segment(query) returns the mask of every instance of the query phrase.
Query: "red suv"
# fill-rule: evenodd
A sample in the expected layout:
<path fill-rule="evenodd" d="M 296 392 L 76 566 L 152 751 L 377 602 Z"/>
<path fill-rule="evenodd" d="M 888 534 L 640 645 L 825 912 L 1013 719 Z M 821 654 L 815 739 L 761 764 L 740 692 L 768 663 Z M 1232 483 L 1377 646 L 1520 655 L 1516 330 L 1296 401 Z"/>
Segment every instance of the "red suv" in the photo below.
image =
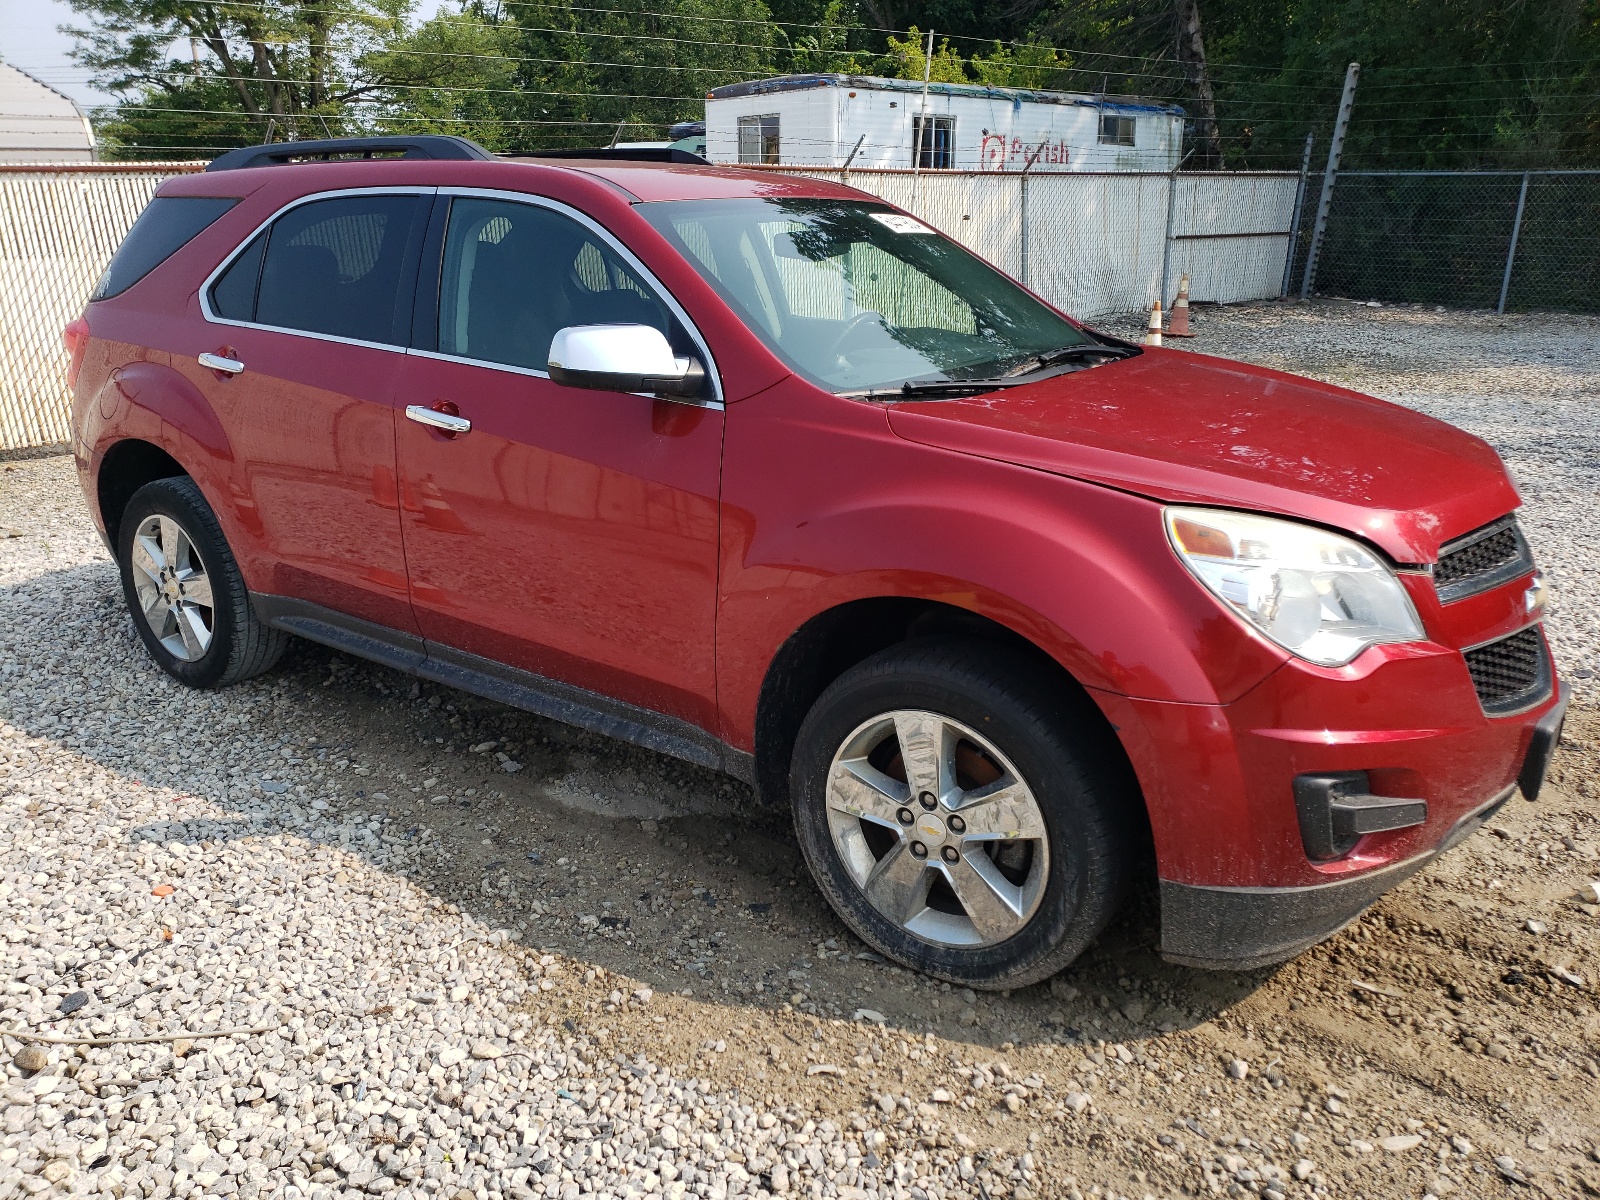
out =
<path fill-rule="evenodd" d="M 1497 455 L 1479 439 L 1409 410 L 1267 369 L 1125 343 L 1081 326 L 915 218 L 849 188 L 647 151 L 501 159 L 460 138 L 421 137 L 247 147 L 160 188 L 68 335 L 75 384 L 74 449 L 90 509 L 117 558 L 137 629 L 161 668 L 196 688 L 226 685 L 269 669 L 291 634 L 733 774 L 789 805 L 815 880 L 852 930 L 898 963 L 974 987 L 1015 987 L 1053 974 L 1085 949 L 1153 858 L 1166 956 L 1194 966 L 1251 967 L 1284 959 L 1325 937 L 1479 825 L 1517 789 L 1536 795 L 1565 709 L 1541 626 L 1544 590 L 1513 513 L 1519 499 Z"/>

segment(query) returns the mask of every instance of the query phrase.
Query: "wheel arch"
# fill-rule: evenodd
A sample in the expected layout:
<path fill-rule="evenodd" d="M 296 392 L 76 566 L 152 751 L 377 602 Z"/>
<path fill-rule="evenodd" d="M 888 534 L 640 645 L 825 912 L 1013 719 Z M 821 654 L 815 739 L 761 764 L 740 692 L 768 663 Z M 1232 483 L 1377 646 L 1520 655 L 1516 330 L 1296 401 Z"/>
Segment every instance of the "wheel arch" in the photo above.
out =
<path fill-rule="evenodd" d="M 113 548 L 117 546 L 122 516 L 131 497 L 142 487 L 159 479 L 191 476 L 191 472 L 164 448 L 139 438 L 126 438 L 111 445 L 102 456 L 96 475 L 96 500 L 108 541 Z"/>
<path fill-rule="evenodd" d="M 755 785 L 764 803 L 787 803 L 789 767 L 800 726 L 818 697 L 836 679 L 871 655 L 899 643 L 926 638 L 988 642 L 1014 657 L 1051 687 L 1074 719 L 1086 724 L 1096 745 L 1104 747 L 1106 768 L 1136 801 L 1131 816 L 1141 849 L 1150 847 L 1149 814 L 1135 771 L 1117 731 L 1086 688 L 1067 668 L 1034 641 L 990 616 L 937 600 L 896 595 L 848 600 L 814 615 L 786 639 L 769 664 L 760 686 L 755 725 Z"/>

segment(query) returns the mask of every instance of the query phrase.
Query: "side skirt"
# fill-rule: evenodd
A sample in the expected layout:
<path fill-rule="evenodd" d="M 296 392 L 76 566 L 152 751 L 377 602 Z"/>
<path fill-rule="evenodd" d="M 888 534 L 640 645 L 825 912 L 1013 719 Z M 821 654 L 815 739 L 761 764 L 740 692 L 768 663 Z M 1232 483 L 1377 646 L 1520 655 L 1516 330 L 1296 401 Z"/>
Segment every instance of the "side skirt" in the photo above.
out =
<path fill-rule="evenodd" d="M 747 783 L 754 783 L 754 756 L 729 745 L 691 723 L 525 671 L 298 599 L 252 592 L 253 608 L 264 623 L 316 642 L 498 702 L 731 775 Z"/>

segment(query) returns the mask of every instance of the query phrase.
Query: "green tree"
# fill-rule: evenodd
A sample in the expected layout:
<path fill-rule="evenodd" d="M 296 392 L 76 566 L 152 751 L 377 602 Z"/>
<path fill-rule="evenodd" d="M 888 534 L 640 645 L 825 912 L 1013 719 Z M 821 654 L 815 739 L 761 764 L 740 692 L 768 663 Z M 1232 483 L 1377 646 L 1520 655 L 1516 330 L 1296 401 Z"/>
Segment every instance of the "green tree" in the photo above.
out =
<path fill-rule="evenodd" d="M 525 133 L 518 75 L 518 28 L 502 17 L 498 5 L 468 0 L 457 13 L 440 13 L 411 33 L 368 55 L 363 65 L 387 84 L 369 115 L 375 125 L 388 133 L 446 133 L 470 137 L 493 149 L 519 146 Z"/>
<path fill-rule="evenodd" d="M 233 145 L 275 136 L 310 136 L 344 131 L 363 106 L 381 94 L 385 80 L 363 66 L 373 53 L 401 34 L 413 0 L 68 0 L 75 12 L 91 23 L 71 31 L 77 39 L 74 58 L 94 72 L 95 84 L 122 99 L 107 131 L 123 153 L 138 155 Z"/>
<path fill-rule="evenodd" d="M 1316 134 L 1319 158 L 1326 151 L 1347 63 L 1359 60 L 1363 69 L 1345 153 L 1346 167 L 1471 167 L 1576 166 L 1600 161 L 1600 0 L 1233 0 L 1187 0 L 1204 22 L 1204 60 L 1214 95 L 1218 146 L 1229 167 L 1297 167 L 1307 131 Z M 1190 109 L 1199 136 L 1204 119 L 1197 80 L 1178 43 L 1175 16 L 1185 0 L 1052 0 L 1033 10 L 1030 27 L 1040 39 L 1071 47 L 1082 90 L 1116 90 L 1178 101 Z"/>
<path fill-rule="evenodd" d="M 890 35 L 887 40 L 887 52 L 876 65 L 876 72 L 883 76 L 921 81 L 926 70 L 932 82 L 961 83 L 968 82 L 965 59 L 952 48 L 948 39 L 940 40 L 934 49 L 930 68 L 927 46 L 928 36 L 913 25 L 903 39 Z"/>
<path fill-rule="evenodd" d="M 761 0 L 613 0 L 602 10 L 561 0 L 515 0 L 496 13 L 485 0 L 468 0 L 459 16 L 437 16 L 378 59 L 387 78 L 408 83 L 410 90 L 392 96 L 393 117 L 477 136 L 494 148 L 508 150 L 600 145 L 616 140 L 660 140 L 673 122 L 704 117 L 704 95 L 711 87 L 774 73 L 781 60 L 814 59 L 827 52 L 828 30 L 803 31 L 800 39 L 781 35 Z"/>
<path fill-rule="evenodd" d="M 1042 42 L 1032 41 L 1011 45 L 996 41 L 988 55 L 974 54 L 969 63 L 974 80 L 988 85 L 1043 90 L 1061 90 L 1063 81 L 1073 67 L 1072 56 Z"/>

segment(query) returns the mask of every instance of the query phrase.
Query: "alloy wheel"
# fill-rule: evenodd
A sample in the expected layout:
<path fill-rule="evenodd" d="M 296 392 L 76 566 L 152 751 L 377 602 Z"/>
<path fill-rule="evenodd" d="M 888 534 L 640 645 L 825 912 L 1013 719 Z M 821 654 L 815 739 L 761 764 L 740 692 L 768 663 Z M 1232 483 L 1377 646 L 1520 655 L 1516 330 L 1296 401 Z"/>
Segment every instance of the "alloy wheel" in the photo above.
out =
<path fill-rule="evenodd" d="M 833 843 L 853 882 L 877 911 L 906 932 L 936 945 L 971 948 L 993 945 L 1018 934 L 1038 909 L 1050 868 L 1046 822 L 1031 788 L 993 744 L 965 725 L 941 714 L 917 710 L 898 710 L 875 717 L 852 732 L 833 757 L 827 780 L 827 816 Z"/>
<path fill-rule="evenodd" d="M 157 514 L 146 517 L 140 524 L 133 539 L 131 560 L 141 615 L 164 648 L 179 661 L 192 662 L 202 658 L 210 647 L 216 625 L 212 585 L 204 564 L 188 532 L 171 517 Z"/>

